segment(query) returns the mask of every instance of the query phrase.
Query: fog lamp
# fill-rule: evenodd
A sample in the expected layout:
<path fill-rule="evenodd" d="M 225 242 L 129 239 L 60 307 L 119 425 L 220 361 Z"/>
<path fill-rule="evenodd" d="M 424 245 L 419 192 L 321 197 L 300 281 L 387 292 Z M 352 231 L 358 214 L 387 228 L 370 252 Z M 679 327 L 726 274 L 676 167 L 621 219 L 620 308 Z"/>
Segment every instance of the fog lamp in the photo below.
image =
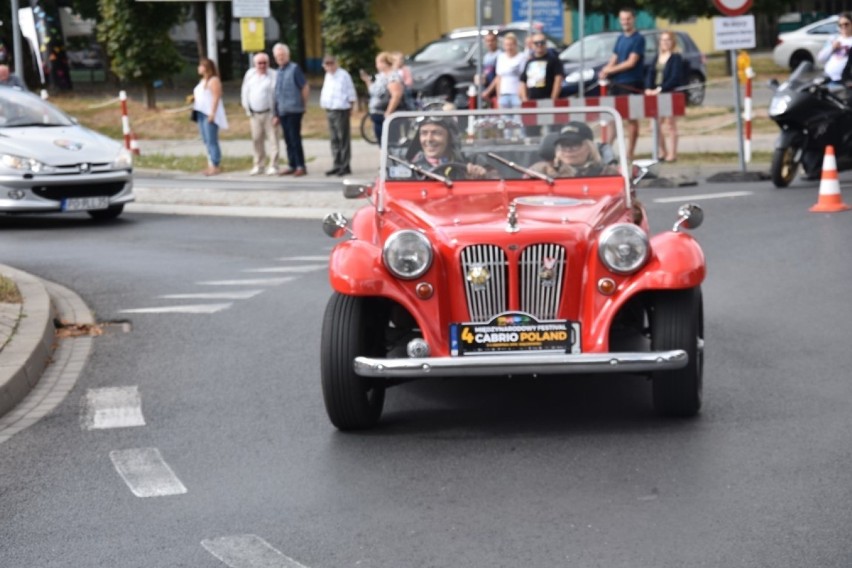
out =
<path fill-rule="evenodd" d="M 23 190 L 19 189 L 13 189 L 8 192 L 8 197 L 11 199 L 16 200 L 20 200 L 24 198 L 25 197 L 25 193 Z"/>

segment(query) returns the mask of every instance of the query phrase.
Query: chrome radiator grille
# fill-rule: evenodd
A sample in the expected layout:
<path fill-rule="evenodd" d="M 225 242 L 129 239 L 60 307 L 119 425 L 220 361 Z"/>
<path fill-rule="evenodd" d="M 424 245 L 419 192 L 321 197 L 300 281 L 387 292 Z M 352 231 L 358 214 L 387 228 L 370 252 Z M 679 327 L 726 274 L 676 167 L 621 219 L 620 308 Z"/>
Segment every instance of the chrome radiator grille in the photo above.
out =
<path fill-rule="evenodd" d="M 519 256 L 518 274 L 519 282 L 513 287 L 520 294 L 516 305 L 522 310 L 540 319 L 556 319 L 563 289 L 566 263 L 566 251 L 564 247 L 554 244 L 536 244 L 525 248 Z M 468 310 L 471 321 L 480 322 L 489 321 L 496 315 L 509 310 L 508 259 L 504 250 L 494 245 L 473 245 L 462 250 L 461 261 Z"/>

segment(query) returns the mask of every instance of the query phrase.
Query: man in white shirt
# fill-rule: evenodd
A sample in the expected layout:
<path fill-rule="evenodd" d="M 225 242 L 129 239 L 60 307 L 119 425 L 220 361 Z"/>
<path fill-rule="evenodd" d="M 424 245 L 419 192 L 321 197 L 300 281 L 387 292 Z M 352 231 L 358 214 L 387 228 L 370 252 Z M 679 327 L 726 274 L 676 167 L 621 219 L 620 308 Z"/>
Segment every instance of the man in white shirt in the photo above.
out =
<path fill-rule="evenodd" d="M 248 70 L 242 83 L 241 92 L 241 104 L 250 118 L 251 135 L 253 144 L 253 166 L 250 175 L 258 175 L 264 172 L 264 163 L 267 157 L 267 147 L 269 158 L 265 171 L 268 176 L 278 175 L 279 145 L 276 127 L 276 118 L 274 112 L 274 98 L 275 78 L 273 74 L 269 72 L 269 56 L 265 53 L 256 53 L 253 59 L 254 67 Z"/>
<path fill-rule="evenodd" d="M 336 175 L 340 176 L 351 174 L 350 164 L 351 154 L 350 120 L 352 104 L 356 101 L 357 97 L 350 74 L 345 69 L 340 68 L 335 57 L 326 54 L 322 62 L 325 69 L 325 75 L 320 97 L 320 107 L 326 110 L 331 142 L 331 147 L 333 159 L 333 168 L 325 172 L 326 176 Z"/>

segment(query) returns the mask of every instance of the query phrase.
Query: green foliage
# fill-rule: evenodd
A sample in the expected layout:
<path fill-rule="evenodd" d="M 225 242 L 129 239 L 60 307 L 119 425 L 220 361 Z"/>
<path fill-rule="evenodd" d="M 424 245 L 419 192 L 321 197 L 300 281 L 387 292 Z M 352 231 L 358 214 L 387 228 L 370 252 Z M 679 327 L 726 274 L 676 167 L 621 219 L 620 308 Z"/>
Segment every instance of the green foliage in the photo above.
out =
<path fill-rule="evenodd" d="M 134 0 L 98 0 L 100 16 L 97 26 L 97 38 L 103 47 L 110 62 L 110 69 L 120 80 L 147 85 L 157 79 L 164 79 L 180 71 L 183 66 L 183 60 L 168 35 L 169 29 L 180 21 L 182 8 L 181 3 L 163 2 L 138 2 Z"/>
<path fill-rule="evenodd" d="M 377 38 L 381 36 L 381 28 L 371 16 L 371 0 L 326 0 L 322 18 L 322 32 L 326 50 L 336 56 L 340 65 L 356 78 L 359 69 L 373 69 L 376 54 L 378 53 Z M 363 88 L 363 83 L 355 80 L 356 88 Z"/>

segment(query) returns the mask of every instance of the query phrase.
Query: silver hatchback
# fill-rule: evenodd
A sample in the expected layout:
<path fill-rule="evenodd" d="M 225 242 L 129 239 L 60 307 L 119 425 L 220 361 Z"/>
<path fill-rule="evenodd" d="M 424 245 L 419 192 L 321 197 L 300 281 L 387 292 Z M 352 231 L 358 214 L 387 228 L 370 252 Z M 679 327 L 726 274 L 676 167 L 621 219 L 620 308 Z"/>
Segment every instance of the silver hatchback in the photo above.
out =
<path fill-rule="evenodd" d="M 85 212 L 95 219 L 113 219 L 121 214 L 125 204 L 134 200 L 132 176 L 132 154 L 116 141 L 84 127 L 57 108 L 34 94 L 11 87 L 0 87 L 0 213 L 15 214 L 66 212 Z"/>

